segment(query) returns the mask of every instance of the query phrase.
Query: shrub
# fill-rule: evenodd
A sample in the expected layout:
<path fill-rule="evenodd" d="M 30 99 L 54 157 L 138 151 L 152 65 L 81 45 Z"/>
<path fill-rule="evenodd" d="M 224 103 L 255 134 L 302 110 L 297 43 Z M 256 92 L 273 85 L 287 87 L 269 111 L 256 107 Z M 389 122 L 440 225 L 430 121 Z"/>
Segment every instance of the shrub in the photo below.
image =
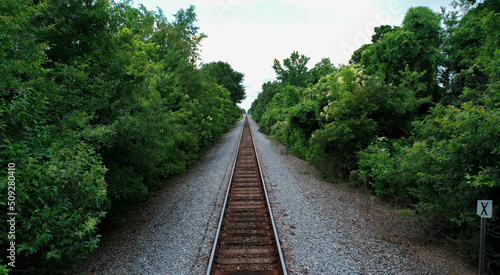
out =
<path fill-rule="evenodd" d="M 315 88 L 318 94 L 325 93 L 326 88 L 328 103 L 321 114 L 324 118 L 325 125 L 313 133 L 310 141 L 311 147 L 308 159 L 319 163 L 330 156 L 334 156 L 347 173 L 342 176 L 347 176 L 350 171 L 356 168 L 358 159 L 356 153 L 364 149 L 377 136 L 383 136 L 393 138 L 408 135 L 411 122 L 417 113 L 419 106 L 429 101 L 429 98 L 420 99 L 416 97 L 416 92 L 405 87 L 410 78 L 417 78 L 420 76 L 406 72 L 404 76 L 403 84 L 397 87 L 387 85 L 377 77 L 365 75 L 362 70 L 352 65 L 352 67 L 345 67 L 339 72 L 327 78 L 327 82 L 320 82 Z"/>
<path fill-rule="evenodd" d="M 104 216 L 109 206 L 104 175 L 107 169 L 103 166 L 100 159 L 92 148 L 78 139 L 74 132 L 67 130 L 58 134 L 54 127 L 44 126 L 39 126 L 35 129 L 24 133 L 35 137 L 30 140 L 23 142 L 13 139 L 3 139 L 7 143 L 1 146 L 0 163 L 6 169 L 8 163 L 15 163 L 16 193 L 16 243 L 18 256 L 16 266 L 32 266 L 41 272 L 45 270 L 56 270 L 62 268 L 73 260 L 81 258 L 96 248 L 100 236 L 97 233 L 97 225 Z M 0 191 L 2 197 L 7 193 L 7 179 L 2 181 Z M 1 178 L 5 179 L 7 175 L 7 170 L 2 168 Z M 1 234 L 7 237 L 7 232 L 2 229 Z M 6 212 L 1 215 L 7 220 Z M 6 202 L 4 197 L 1 201 Z"/>

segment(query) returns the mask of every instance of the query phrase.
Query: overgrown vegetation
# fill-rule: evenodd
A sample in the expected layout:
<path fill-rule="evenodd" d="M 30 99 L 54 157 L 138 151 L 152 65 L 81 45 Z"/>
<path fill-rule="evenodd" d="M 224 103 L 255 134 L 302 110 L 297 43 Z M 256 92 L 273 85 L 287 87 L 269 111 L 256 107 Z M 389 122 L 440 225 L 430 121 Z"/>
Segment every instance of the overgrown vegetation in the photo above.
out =
<path fill-rule="evenodd" d="M 221 82 L 213 76 L 218 74 L 213 66 L 196 67 L 199 60 L 198 48 L 205 35 L 199 33 L 193 6 L 179 11 L 169 20 L 161 11 L 149 11 L 143 6 L 134 9 L 130 2 L 112 3 L 106 0 L 41 0 L 1 0 L 0 5 L 0 148 L 0 164 L 1 168 L 0 199 L 2 220 L 7 221 L 7 169 L 9 162 L 16 165 L 16 271 L 56 274 L 73 261 L 83 257 L 97 247 L 99 239 L 98 226 L 105 216 L 112 223 L 120 223 L 133 205 L 148 198 L 153 192 L 167 183 L 169 177 L 181 173 L 198 160 L 202 153 L 240 118 L 240 110 L 235 104 L 245 97 L 241 82 L 244 75 L 233 71 L 227 63 L 223 66 L 237 77 Z M 1 251 L 7 251 L 7 239 L 1 238 Z M 7 230 L 5 221 L 1 227 L 0 235 L 7 237 Z"/>
<path fill-rule="evenodd" d="M 308 57 L 295 52 L 281 63 L 275 59 L 274 67 L 279 81 L 264 83 L 261 93 L 250 109 L 252 116 L 260 125 L 260 130 L 279 140 L 297 155 L 317 165 L 326 177 L 360 186 L 365 186 L 378 197 L 399 208 L 411 209 L 427 232 L 454 240 L 463 253 L 476 263 L 478 251 L 478 218 L 476 214 L 476 200 L 481 199 L 494 200 L 494 218 L 489 220 L 487 250 L 487 266 L 494 271 L 500 268 L 500 225 L 498 218 L 500 185 L 500 0 L 487 0 L 482 2 L 464 0 L 454 3 L 455 10 L 439 14 L 425 7 L 412 7 L 407 13 L 401 26 L 377 26 L 371 42 L 355 51 L 349 64 L 337 68 L 326 58 L 311 70 L 307 70 Z"/>

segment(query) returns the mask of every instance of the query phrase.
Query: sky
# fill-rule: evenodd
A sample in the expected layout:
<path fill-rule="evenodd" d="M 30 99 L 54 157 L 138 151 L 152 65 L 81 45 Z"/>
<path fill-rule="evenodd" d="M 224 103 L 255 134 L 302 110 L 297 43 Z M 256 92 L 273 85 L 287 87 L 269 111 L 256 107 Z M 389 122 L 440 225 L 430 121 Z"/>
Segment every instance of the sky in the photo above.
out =
<path fill-rule="evenodd" d="M 308 65 L 309 70 L 323 58 L 329 58 L 334 65 L 347 64 L 353 52 L 362 45 L 370 42 L 376 26 L 385 25 L 400 26 L 408 9 L 417 6 L 426 6 L 439 13 L 442 7 L 450 8 L 451 0 L 345 0 L 341 1 L 333 0 L 170 0 L 134 0 L 134 4 L 142 4 L 149 10 L 162 9 L 168 20 L 173 20 L 173 15 L 180 9 L 187 9 L 190 5 L 194 5 L 198 20 L 199 32 L 208 35 L 201 43 L 201 61 L 205 63 L 220 61 L 228 62 L 233 69 L 245 75 L 243 83 L 247 97 L 239 106 L 248 110 L 261 91 L 262 84 L 276 79 L 276 75 L 272 67 L 274 59 L 282 60 L 289 57 L 292 52 L 296 51 L 310 58 Z"/>

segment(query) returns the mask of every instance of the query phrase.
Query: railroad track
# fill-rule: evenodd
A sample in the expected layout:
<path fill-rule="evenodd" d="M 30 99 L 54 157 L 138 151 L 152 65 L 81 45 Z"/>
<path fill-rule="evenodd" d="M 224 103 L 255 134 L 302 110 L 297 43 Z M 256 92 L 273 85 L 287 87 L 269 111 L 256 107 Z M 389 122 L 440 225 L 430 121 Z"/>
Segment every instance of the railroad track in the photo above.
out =
<path fill-rule="evenodd" d="M 216 236 L 207 271 L 207 275 L 249 274 L 260 275 L 268 275 L 287 274 L 267 194 L 258 156 L 256 152 L 249 125 L 248 118 L 246 116 L 236 159 L 233 168 Z"/>

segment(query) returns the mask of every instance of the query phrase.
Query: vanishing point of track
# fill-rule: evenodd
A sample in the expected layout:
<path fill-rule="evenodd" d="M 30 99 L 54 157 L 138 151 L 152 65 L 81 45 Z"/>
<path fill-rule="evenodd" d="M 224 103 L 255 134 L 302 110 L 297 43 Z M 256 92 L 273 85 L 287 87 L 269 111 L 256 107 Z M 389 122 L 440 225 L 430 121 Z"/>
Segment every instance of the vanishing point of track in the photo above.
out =
<path fill-rule="evenodd" d="M 250 274 L 267 275 L 287 274 L 281 249 L 270 206 L 258 156 L 255 147 L 249 125 L 248 119 L 246 116 L 238 149 L 225 199 L 219 224 L 206 275 Z"/>

